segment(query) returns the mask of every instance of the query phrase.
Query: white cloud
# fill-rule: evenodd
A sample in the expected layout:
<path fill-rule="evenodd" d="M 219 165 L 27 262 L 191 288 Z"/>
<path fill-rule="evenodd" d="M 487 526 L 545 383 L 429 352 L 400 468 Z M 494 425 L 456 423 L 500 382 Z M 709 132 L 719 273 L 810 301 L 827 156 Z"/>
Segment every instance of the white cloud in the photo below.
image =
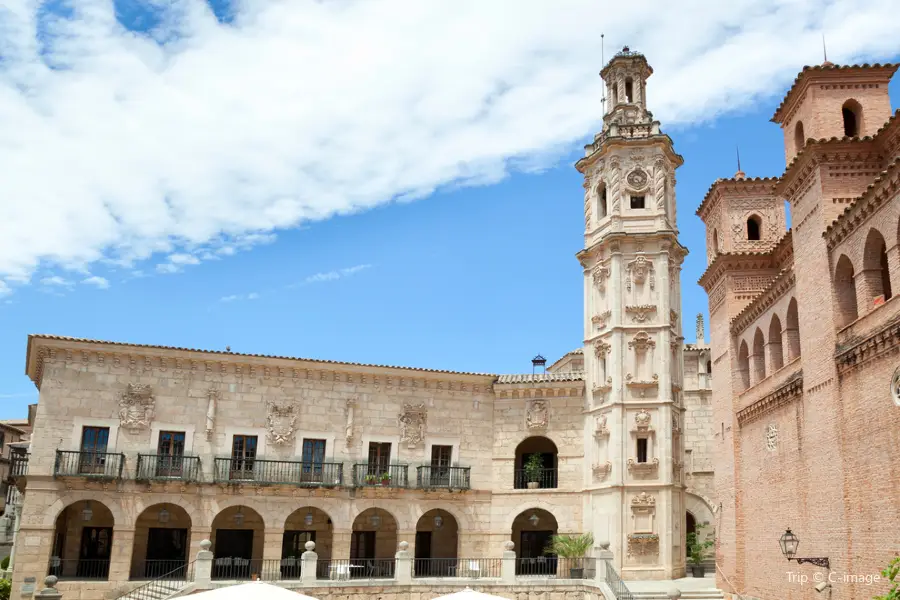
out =
<path fill-rule="evenodd" d="M 494 183 L 512 169 L 535 170 L 574 150 L 600 126 L 600 32 L 606 31 L 607 55 L 626 42 L 647 55 L 655 70 L 648 93 L 650 108 L 666 127 L 709 119 L 784 90 L 804 63 L 821 62 L 821 31 L 827 34 L 831 61 L 884 58 L 895 52 L 900 25 L 894 0 L 692 0 L 613 4 L 587 0 L 451 0 L 241 1 L 234 23 L 221 26 L 203 3 L 192 0 L 153 2 L 165 15 L 152 37 L 131 34 L 117 25 L 110 0 L 81 0 L 71 3 L 74 18 L 40 26 L 53 32 L 51 44 L 41 45 L 36 34 L 42 2 L 5 0 L 0 14 L 0 120 L 17 126 L 0 128 L 0 186 L 6 201 L 0 221 L 0 275 L 7 281 L 27 281 L 41 264 L 83 268 L 99 260 L 129 262 L 159 253 L 157 272 L 174 272 L 193 262 L 271 241 L 274 231 L 382 204 L 394 198 L 418 199 L 443 185 Z"/>
<path fill-rule="evenodd" d="M 12 293 L 12 291 L 10 287 L 6 283 L 1 280 L 0 281 L 0 298 L 4 297 Z"/>
<path fill-rule="evenodd" d="M 252 292 L 245 295 L 244 294 L 240 294 L 224 296 L 220 298 L 220 302 L 226 303 L 245 300 L 257 300 L 260 296 L 257 292 Z"/>
<path fill-rule="evenodd" d="M 52 287 L 69 287 L 73 285 L 71 281 L 59 276 L 48 276 L 40 280 L 40 283 L 45 286 Z"/>
<path fill-rule="evenodd" d="M 92 285 L 97 287 L 101 289 L 106 289 L 110 287 L 109 281 L 105 278 L 98 276 L 91 276 L 81 281 L 82 284 Z"/>
<path fill-rule="evenodd" d="M 318 283 L 323 282 L 332 281 L 353 275 L 358 272 L 371 267 L 369 264 L 361 264 L 356 266 L 325 272 L 320 272 L 305 278 L 301 285 L 304 284 Z M 297 287 L 295 285 L 288 287 Z"/>

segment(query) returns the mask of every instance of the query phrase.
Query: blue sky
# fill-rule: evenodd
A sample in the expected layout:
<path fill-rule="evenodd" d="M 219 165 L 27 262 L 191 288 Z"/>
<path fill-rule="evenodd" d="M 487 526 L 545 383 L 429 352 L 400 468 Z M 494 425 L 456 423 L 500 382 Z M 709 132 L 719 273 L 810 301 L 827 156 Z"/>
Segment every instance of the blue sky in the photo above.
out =
<path fill-rule="evenodd" d="M 270 14 L 249 2 L 242 9 L 218 3 L 215 16 L 193 14 L 196 2 L 173 2 L 156 12 L 119 3 L 119 31 L 110 35 L 102 0 L 84 1 L 102 15 L 76 10 L 48 28 L 51 47 L 28 57 L 28 24 L 0 13 L 0 29 L 20 34 L 19 42 L 0 44 L 0 115 L 11 115 L 22 127 L 0 133 L 0 148 L 17 148 L 14 165 L 0 179 L 7 245 L 0 247 L 0 418 L 18 418 L 38 394 L 23 373 L 27 334 L 39 333 L 241 352 L 496 373 L 527 372 L 534 353 L 552 360 L 581 345 L 583 279 L 575 254 L 583 244 L 583 189 L 573 165 L 600 124 L 598 40 L 530 68 L 522 67 L 537 46 L 543 58 L 560 40 L 541 38 L 543 14 L 523 14 L 524 37 L 495 42 L 520 75 L 470 74 L 485 55 L 441 65 L 448 81 L 434 79 L 434 65 L 385 71 L 390 53 L 374 57 L 354 51 L 337 65 L 304 66 L 307 78 L 330 77 L 328 68 L 361 69 L 325 101 L 310 100 L 314 85 L 294 89 L 287 55 L 318 56 L 316 42 L 259 53 L 242 72 L 235 58 L 250 41 L 294 39 L 289 20 L 328 29 L 336 18 L 361 25 L 389 15 L 321 13 L 317 3 L 301 3 L 308 14 Z M 649 81 L 649 104 L 686 162 L 677 172 L 678 220 L 682 241 L 690 250 L 682 276 L 685 338 L 693 342 L 693 316 L 706 310 L 706 293 L 695 283 L 705 267 L 704 230 L 694 212 L 713 179 L 735 173 L 735 146 L 739 144 L 743 170 L 750 176 L 779 175 L 784 167 L 781 130 L 768 120 L 799 68 L 817 58 L 815 22 L 803 29 L 805 46 L 770 69 L 747 58 L 747 82 L 729 71 L 720 82 L 697 82 L 697 71 L 737 51 L 720 33 L 730 27 L 725 17 L 707 32 L 708 47 L 664 52 L 666 39 L 635 37 L 657 71 Z M 831 60 L 896 59 L 884 45 L 859 46 L 839 22 L 845 3 L 833 2 L 834 36 L 847 46 L 829 51 Z M 369 72 L 356 62 L 373 61 L 379 75 L 358 89 L 348 88 Z M 747 25 L 745 44 L 775 24 L 760 17 L 757 29 Z M 465 116 L 452 112 L 472 99 L 458 90 L 479 88 Z M 446 86 L 459 96 L 428 95 L 435 87 Z M 476 12 L 480 26 L 490 30 L 493 16 Z M 64 44 L 52 41 L 59 28 L 71 28 Z M 155 39 L 135 48 L 149 25 Z M 693 58 L 690 64 L 672 62 L 680 51 Z M 445 15 L 428 13 L 414 18 L 442 21 Z M 121 23 L 138 32 L 138 43 L 128 37 Z M 890 88 L 896 107 L 900 93 L 896 81 Z M 870 36 L 877 41 L 897 32 L 887 30 Z M 353 102 L 365 102 L 365 122 Z M 523 88 L 532 96 L 510 97 Z"/>

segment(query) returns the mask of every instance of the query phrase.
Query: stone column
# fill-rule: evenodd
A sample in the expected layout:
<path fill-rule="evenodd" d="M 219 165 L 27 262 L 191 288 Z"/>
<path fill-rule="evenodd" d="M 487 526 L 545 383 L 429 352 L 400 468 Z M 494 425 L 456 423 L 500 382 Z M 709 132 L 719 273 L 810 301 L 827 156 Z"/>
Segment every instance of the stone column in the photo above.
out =
<path fill-rule="evenodd" d="M 854 284 L 856 292 L 857 306 L 857 316 L 861 317 L 868 313 L 872 308 L 872 298 L 870 295 L 870 281 L 873 270 L 868 270 L 859 272 L 854 275 Z M 880 272 L 877 274 L 880 276 Z"/>
<path fill-rule="evenodd" d="M 611 565 L 614 558 L 613 552 L 609 550 L 610 542 L 600 542 L 598 550 L 595 550 L 595 557 L 596 561 L 595 568 L 595 580 L 599 582 L 606 581 L 606 564 L 609 563 Z"/>
<path fill-rule="evenodd" d="M 252 572 L 262 575 L 264 573 L 270 574 L 275 572 L 280 573 L 280 561 L 282 557 L 283 533 L 283 529 L 267 529 L 264 531 L 263 560 L 261 565 L 256 568 L 252 568 Z"/>
<path fill-rule="evenodd" d="M 399 542 L 399 549 L 395 555 L 395 580 L 398 585 L 410 585 L 412 582 L 412 562 L 410 553 L 408 550 L 409 545 L 406 541 Z"/>
<path fill-rule="evenodd" d="M 202 590 L 212 588 L 211 580 L 214 554 L 210 549 L 212 545 L 209 539 L 205 539 L 200 542 L 200 551 L 197 553 L 194 570 L 194 580 L 196 589 Z"/>
<path fill-rule="evenodd" d="M 305 585 L 314 585 L 316 581 L 316 573 L 318 557 L 317 553 L 314 551 L 315 547 L 315 542 L 309 541 L 305 543 L 306 550 L 301 556 L 301 582 Z"/>
<path fill-rule="evenodd" d="M 134 529 L 129 530 L 115 529 L 114 531 L 109 573 L 109 582 L 126 583 L 130 578 L 131 566 L 131 561 L 134 543 Z"/>
<path fill-rule="evenodd" d="M 784 354 L 781 339 L 782 335 L 781 335 L 773 340 L 771 339 L 765 344 L 766 360 L 767 366 L 766 373 L 773 373 L 782 367 L 784 363 Z"/>
<path fill-rule="evenodd" d="M 753 354 L 749 355 L 750 369 L 750 385 L 751 387 L 759 383 L 765 377 L 765 363 L 763 354 Z"/>
<path fill-rule="evenodd" d="M 334 560 L 348 560 L 350 557 L 350 551 L 352 531 L 348 529 L 334 529 L 332 532 L 332 549 L 331 558 Z"/>
<path fill-rule="evenodd" d="M 785 357 L 785 364 L 792 361 L 798 357 L 797 352 L 795 348 L 799 349 L 800 341 L 799 330 L 795 328 L 791 329 L 784 327 L 782 331 L 782 351 Z"/>
<path fill-rule="evenodd" d="M 900 291 L 900 244 L 890 248 L 887 252 L 889 276 L 891 284 L 892 295 L 897 295 Z"/>
<path fill-rule="evenodd" d="M 515 570 L 516 564 L 516 554 L 514 550 L 515 544 L 511 541 L 504 542 L 504 550 L 502 555 L 501 570 L 501 581 L 505 584 L 515 584 L 516 580 Z"/>

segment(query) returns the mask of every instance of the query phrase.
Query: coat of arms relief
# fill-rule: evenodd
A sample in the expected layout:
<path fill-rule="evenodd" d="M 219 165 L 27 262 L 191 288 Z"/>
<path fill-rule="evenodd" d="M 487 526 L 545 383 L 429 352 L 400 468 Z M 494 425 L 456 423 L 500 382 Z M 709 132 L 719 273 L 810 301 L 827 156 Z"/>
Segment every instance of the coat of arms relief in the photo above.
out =
<path fill-rule="evenodd" d="M 549 424 L 549 406 L 547 401 L 542 399 L 534 399 L 529 402 L 526 411 L 526 426 L 528 430 L 545 429 Z"/>
<path fill-rule="evenodd" d="M 119 415 L 121 428 L 131 431 L 138 431 L 149 428 L 155 414 L 155 400 L 150 386 L 146 384 L 128 384 L 125 392 L 121 395 L 119 403 Z"/>
<path fill-rule="evenodd" d="M 296 431 L 295 427 L 297 414 L 296 407 L 291 401 L 286 402 L 269 402 L 267 409 L 267 438 L 273 445 L 278 446 L 288 445 L 293 443 L 295 437 Z"/>
<path fill-rule="evenodd" d="M 400 427 L 401 441 L 407 444 L 408 449 L 412 449 L 424 442 L 427 419 L 427 412 L 425 403 L 417 404 L 405 404 L 403 411 L 398 418 Z"/>

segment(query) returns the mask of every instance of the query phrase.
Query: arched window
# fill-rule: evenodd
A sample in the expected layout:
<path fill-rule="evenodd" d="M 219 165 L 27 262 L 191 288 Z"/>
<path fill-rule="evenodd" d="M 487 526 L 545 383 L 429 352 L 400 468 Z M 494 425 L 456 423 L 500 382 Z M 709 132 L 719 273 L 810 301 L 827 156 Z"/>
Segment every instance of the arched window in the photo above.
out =
<path fill-rule="evenodd" d="M 626 103 L 633 103 L 633 80 L 630 78 L 626 78 L 625 83 L 625 89 Z"/>
<path fill-rule="evenodd" d="M 795 127 L 794 136 L 794 140 L 796 152 L 800 152 L 804 148 L 805 144 L 805 138 L 804 129 L 802 121 L 798 121 Z"/>
<path fill-rule="evenodd" d="M 608 212 L 607 203 L 607 191 L 605 183 L 601 183 L 598 188 L 597 192 L 598 202 L 598 219 L 601 219 L 607 216 Z"/>
<path fill-rule="evenodd" d="M 783 348 L 786 344 L 788 353 L 788 361 L 792 361 L 801 355 L 800 342 L 798 308 L 796 298 L 792 298 L 788 306 L 783 338 L 787 338 L 783 343 Z"/>
<path fill-rule="evenodd" d="M 761 217 L 754 215 L 747 219 L 747 239 L 751 241 L 759 241 L 761 238 Z"/>
<path fill-rule="evenodd" d="M 773 315 L 769 327 L 768 355 L 769 363 L 771 371 L 776 371 L 782 368 L 784 363 L 783 357 L 782 332 L 781 321 L 777 315 Z"/>
<path fill-rule="evenodd" d="M 613 107 L 617 105 L 618 103 L 618 85 L 614 82 L 612 86 L 611 85 L 612 97 L 612 105 Z"/>
<path fill-rule="evenodd" d="M 834 278 L 834 286 L 836 305 L 836 321 L 839 328 L 850 324 L 858 318 L 857 300 L 854 279 L 854 268 L 849 258 L 842 254 L 837 263 Z"/>
<path fill-rule="evenodd" d="M 557 488 L 558 483 L 557 472 L 557 447 L 549 438 L 538 436 L 533 436 L 525 439 L 516 447 L 515 456 L 514 489 L 536 489 Z"/>
<path fill-rule="evenodd" d="M 871 229 L 866 240 L 863 257 L 863 273 L 865 277 L 866 287 L 868 291 L 867 306 L 871 307 L 871 301 L 878 297 L 883 295 L 885 300 L 891 298 L 892 294 L 888 265 L 885 240 L 878 230 Z"/>
<path fill-rule="evenodd" d="M 708 360 L 706 362 L 706 372 L 707 374 L 711 374 L 711 370 L 712 362 Z"/>
<path fill-rule="evenodd" d="M 848 137 L 856 137 L 860 135 L 862 123 L 862 106 L 855 100 L 851 99 L 846 101 L 842 107 L 842 114 L 844 129 L 844 135 Z"/>
<path fill-rule="evenodd" d="M 757 328 L 754 335 L 753 348 L 753 353 L 751 361 L 752 374 L 751 383 L 754 385 L 766 378 L 766 367 L 764 351 L 765 347 L 765 341 L 761 329 Z"/>
<path fill-rule="evenodd" d="M 741 389 L 741 391 L 748 389 L 750 386 L 750 381 L 749 376 L 750 372 L 749 357 L 749 350 L 746 341 L 742 341 L 740 347 L 738 358 L 738 367 Z"/>
<path fill-rule="evenodd" d="M 717 230 L 714 229 L 713 234 L 713 247 L 714 255 L 718 255 L 719 251 L 719 243 Z"/>

